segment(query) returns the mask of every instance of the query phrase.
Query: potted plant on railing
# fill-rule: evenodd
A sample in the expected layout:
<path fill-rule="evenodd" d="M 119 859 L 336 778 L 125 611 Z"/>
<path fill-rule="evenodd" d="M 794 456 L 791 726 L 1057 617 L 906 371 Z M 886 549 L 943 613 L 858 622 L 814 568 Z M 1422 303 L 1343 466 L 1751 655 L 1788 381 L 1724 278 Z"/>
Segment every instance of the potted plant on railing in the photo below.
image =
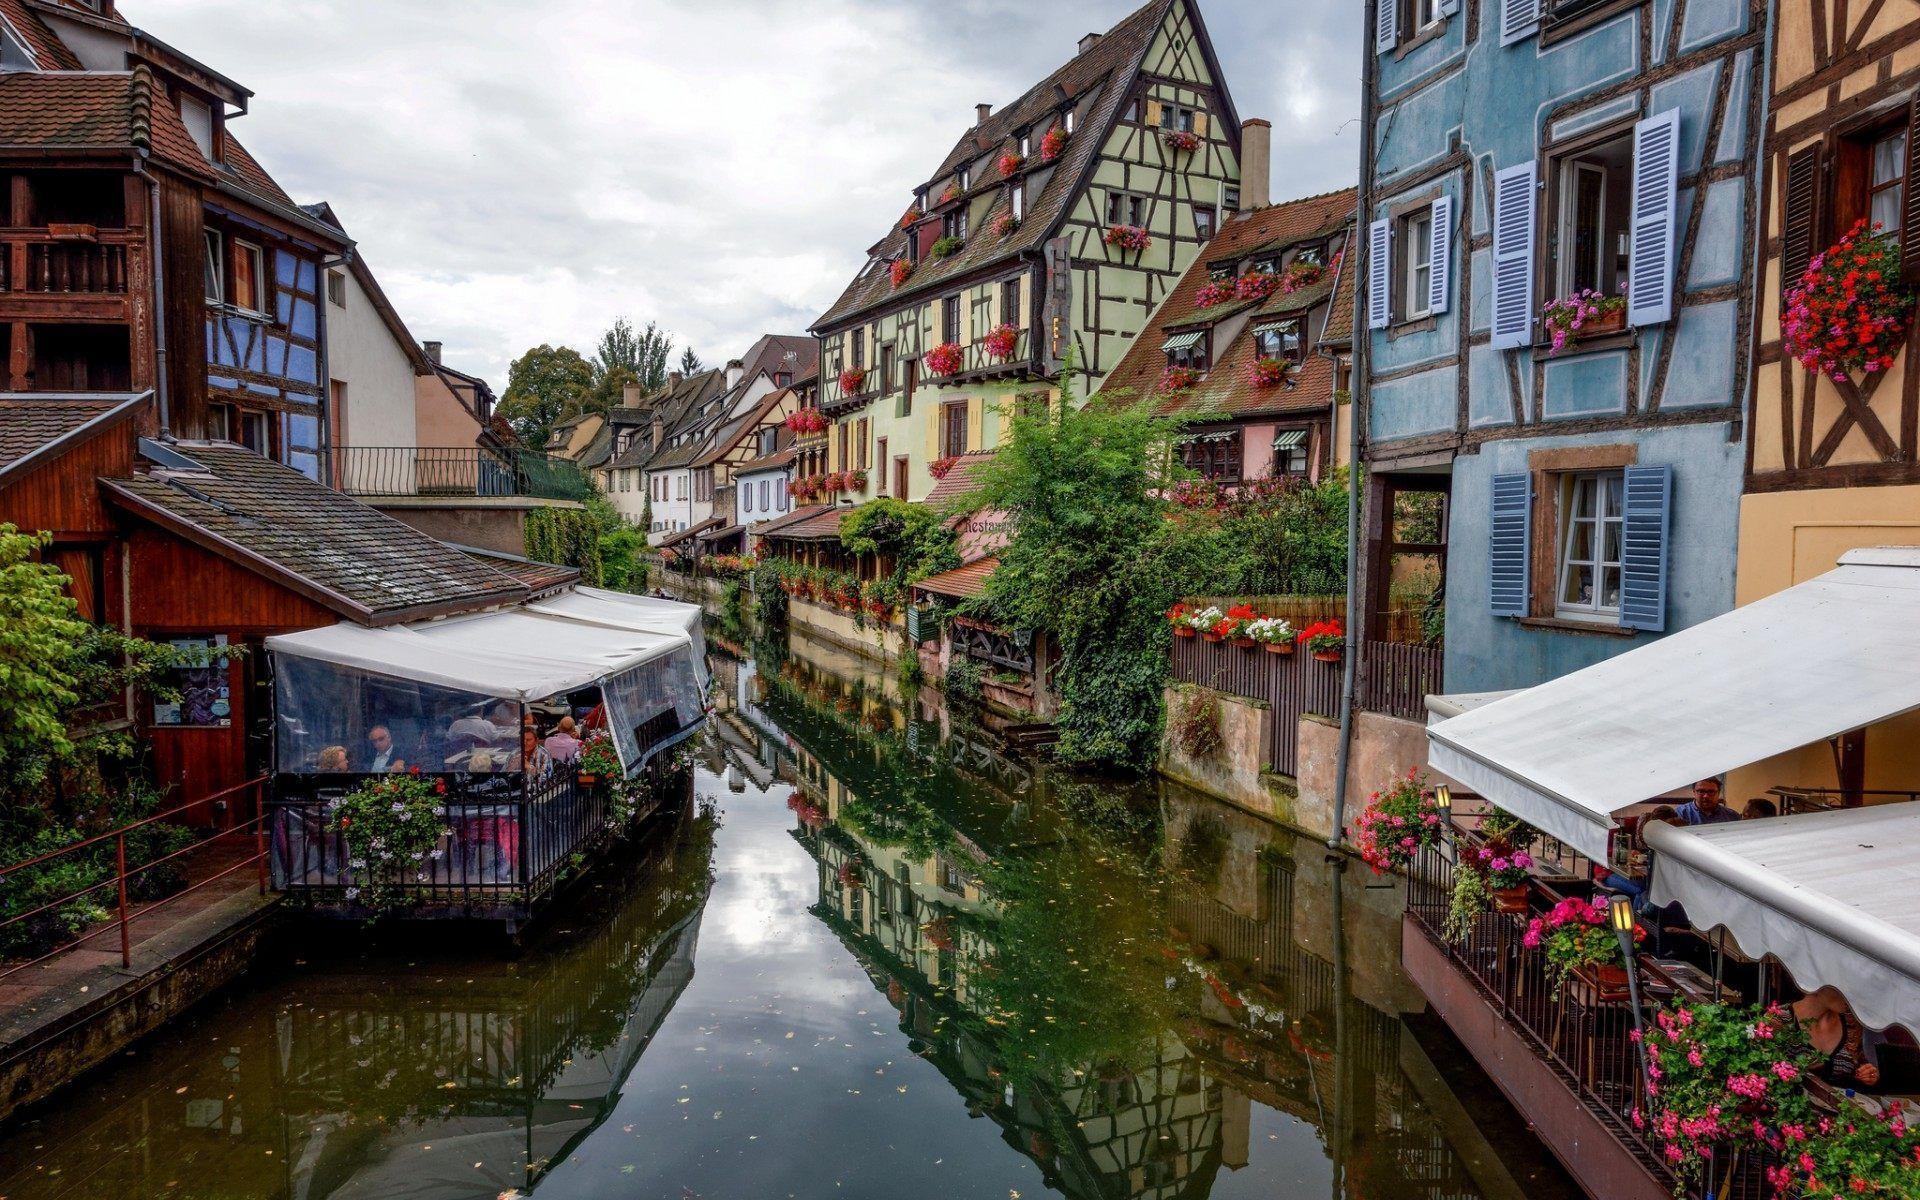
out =
<path fill-rule="evenodd" d="M 1256 619 L 1247 626 L 1246 634 L 1267 653 L 1278 655 L 1291 655 L 1295 648 L 1295 629 L 1286 618 L 1269 616 Z"/>
<path fill-rule="evenodd" d="M 1257 359 L 1250 370 L 1251 384 L 1258 389 L 1270 389 L 1278 386 L 1286 380 L 1289 364 L 1286 360 L 1271 357 Z"/>
<path fill-rule="evenodd" d="M 1067 145 L 1070 135 L 1063 127 L 1055 125 L 1041 138 L 1040 155 L 1043 163 L 1052 163 L 1060 157 Z"/>
<path fill-rule="evenodd" d="M 1622 331 L 1625 327 L 1626 295 L 1607 296 L 1597 290 L 1583 289 L 1570 296 L 1551 301 L 1542 309 L 1542 323 L 1550 341 L 1549 356 L 1558 355 L 1585 337 Z"/>
<path fill-rule="evenodd" d="M 930 248 L 930 253 L 937 258 L 947 258 L 959 252 L 965 245 L 964 239 L 956 235 L 948 234 L 935 241 Z"/>
<path fill-rule="evenodd" d="M 1231 303 L 1236 299 L 1235 286 L 1231 281 L 1215 281 L 1204 285 L 1194 295 L 1194 306 L 1197 311 L 1203 311 Z"/>
<path fill-rule="evenodd" d="M 1001 155 L 997 161 L 997 167 L 999 174 L 1003 177 L 1010 177 L 1019 172 L 1025 165 L 1025 158 L 1018 153 L 1009 151 Z"/>
<path fill-rule="evenodd" d="M 1346 643 L 1344 625 L 1337 618 L 1311 623 L 1297 634 L 1298 640 L 1312 657 L 1318 661 L 1329 663 L 1340 662 Z"/>
<path fill-rule="evenodd" d="M 441 857 L 440 840 L 448 834 L 444 798 L 446 787 L 444 780 L 426 781 L 415 766 L 410 773 L 371 777 L 355 790 L 328 804 L 328 814 L 344 841 L 348 872 L 344 897 L 379 915 L 407 903 L 406 876 L 418 873 L 427 861 Z"/>
<path fill-rule="evenodd" d="M 950 376 L 959 372 L 964 365 L 964 355 L 961 347 L 956 342 L 944 342 L 933 347 L 926 352 L 923 360 L 929 374 L 938 377 Z"/>
<path fill-rule="evenodd" d="M 1195 627 L 1206 641 L 1218 643 L 1223 640 L 1222 635 L 1217 632 L 1217 628 L 1225 618 L 1225 612 L 1218 607 L 1211 605 L 1193 612 L 1192 619 Z"/>
<path fill-rule="evenodd" d="M 959 456 L 947 456 L 930 462 L 928 469 L 932 478 L 938 480 L 945 479 L 959 461 Z"/>
<path fill-rule="evenodd" d="M 914 264 L 906 258 L 898 258 L 893 260 L 889 267 L 889 276 L 892 287 L 897 290 L 905 284 L 913 272 Z"/>
<path fill-rule="evenodd" d="M 1615 933 L 1611 927 L 1607 898 L 1597 896 L 1590 898 L 1566 897 L 1545 914 L 1531 919 L 1522 940 L 1524 946 L 1543 950 L 1554 982 L 1552 995 L 1557 998 L 1567 977 L 1576 975 L 1586 981 L 1599 999 L 1626 995 L 1628 969 Z M 1644 928 L 1636 924 L 1633 936 L 1636 942 L 1645 936 Z"/>
<path fill-rule="evenodd" d="M 1176 637 L 1193 638 L 1198 634 L 1190 619 L 1192 612 L 1184 602 L 1175 604 L 1166 615 L 1173 633 Z"/>
<path fill-rule="evenodd" d="M 1188 390 L 1196 386 L 1200 377 L 1198 371 L 1189 366 L 1169 366 L 1163 372 L 1159 382 L 1159 390 L 1164 393 L 1174 393 Z"/>
<path fill-rule="evenodd" d="M 1920 1194 L 1920 1125 L 1910 1125 L 1897 1106 L 1875 1115 L 1852 1099 L 1842 1099 L 1834 1116 L 1815 1126 L 1804 1141 L 1794 1139 L 1783 1144 L 1783 1166 L 1768 1169 L 1769 1181 L 1784 1194 L 1804 1200 L 1857 1200 L 1861 1197 L 1912 1197 Z"/>
<path fill-rule="evenodd" d="M 1152 234 L 1144 227 L 1122 224 L 1110 226 L 1103 238 L 1106 245 L 1131 253 L 1140 253 L 1148 249 L 1152 243 Z"/>
<path fill-rule="evenodd" d="M 1202 140 L 1198 134 L 1191 131 L 1168 130 L 1163 132 L 1163 141 L 1169 149 L 1178 153 L 1192 153 L 1200 147 Z"/>
<path fill-rule="evenodd" d="M 1240 604 L 1228 608 L 1219 630 L 1227 640 L 1236 646 L 1245 649 L 1253 649 L 1256 644 L 1254 639 L 1247 634 L 1247 629 L 1258 616 L 1250 605 Z"/>
<path fill-rule="evenodd" d="M 1235 284 L 1235 295 L 1238 300 L 1264 300 L 1269 298 L 1282 288 L 1282 278 L 1272 271 L 1251 271 L 1239 277 Z"/>
<path fill-rule="evenodd" d="M 1894 238 L 1863 220 L 1857 223 L 1838 243 L 1810 260 L 1799 281 L 1787 293 L 1781 319 L 1782 341 L 1785 352 L 1807 369 L 1838 382 L 1847 382 L 1853 373 L 1872 374 L 1890 369 L 1905 342 L 1915 298 L 1901 283 L 1900 246 Z"/>
<path fill-rule="evenodd" d="M 844 396 L 853 396 L 859 394 L 867 377 L 867 370 L 863 367 L 851 367 L 841 371 L 838 378 L 840 389 Z"/>
<path fill-rule="evenodd" d="M 1015 353 L 1018 345 L 1019 329 L 1011 323 L 1003 323 L 988 332 L 983 340 L 986 352 L 990 357 L 1003 362 L 1011 360 Z"/>
<path fill-rule="evenodd" d="M 1503 913 L 1522 914 L 1528 911 L 1530 868 L 1533 864 L 1530 850 L 1538 836 L 1538 830 L 1509 814 L 1496 810 L 1483 819 L 1480 827 L 1481 843 L 1461 855 L 1461 863 L 1482 873 L 1495 910 Z"/>
<path fill-rule="evenodd" d="M 1418 768 L 1413 768 L 1386 787 L 1371 794 L 1368 805 L 1355 823 L 1351 839 L 1364 860 L 1376 874 L 1407 869 L 1421 850 L 1438 844 L 1443 819 L 1434 793 Z"/>
<path fill-rule="evenodd" d="M 592 734 L 583 742 L 575 764 L 578 784 L 588 787 L 598 786 L 601 782 L 619 779 L 623 775 L 624 769 L 612 740 L 605 732 Z"/>

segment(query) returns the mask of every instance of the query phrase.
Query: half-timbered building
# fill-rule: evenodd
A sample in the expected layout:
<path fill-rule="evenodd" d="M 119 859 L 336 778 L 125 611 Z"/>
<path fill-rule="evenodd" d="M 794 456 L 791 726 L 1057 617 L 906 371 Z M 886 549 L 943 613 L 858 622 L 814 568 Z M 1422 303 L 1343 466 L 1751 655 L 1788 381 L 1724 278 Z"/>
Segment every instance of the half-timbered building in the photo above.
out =
<path fill-rule="evenodd" d="M 1242 131 L 1201 14 L 1192 0 L 1152 0 L 1105 34 L 1089 34 L 1073 59 L 1001 111 L 981 104 L 975 121 L 929 178 L 916 186 L 908 210 L 870 250 L 854 281 L 813 326 L 820 343 L 822 410 L 838 427 L 827 434 L 819 470 L 853 498 L 880 493 L 918 501 L 934 488 L 933 463 L 995 447 L 1015 402 L 1056 397 L 1061 367 L 1071 353 L 1087 394 L 1098 387 L 1222 220 L 1239 207 Z"/>
<path fill-rule="evenodd" d="M 1420 0 L 1380 0 L 1369 44 L 1375 74 L 1364 112 L 1375 146 L 1365 217 L 1367 376 L 1362 393 L 1369 511 L 1361 587 L 1367 640 L 1383 639 L 1392 621 L 1395 563 L 1407 550 L 1400 496 L 1435 491 L 1445 496 L 1445 545 L 1416 548 L 1444 556 L 1445 689 L 1466 692 L 1531 686 L 1730 609 L 1742 460 L 1740 422 L 1750 349 L 1765 7 L 1750 0 Z"/>

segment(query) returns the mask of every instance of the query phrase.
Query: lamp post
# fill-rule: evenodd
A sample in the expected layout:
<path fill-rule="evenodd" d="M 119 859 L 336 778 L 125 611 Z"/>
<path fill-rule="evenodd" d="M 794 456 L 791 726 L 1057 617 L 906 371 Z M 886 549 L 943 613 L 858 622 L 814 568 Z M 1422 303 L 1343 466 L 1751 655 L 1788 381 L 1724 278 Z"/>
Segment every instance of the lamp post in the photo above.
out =
<path fill-rule="evenodd" d="M 1635 1029 L 1639 1035 L 1642 1050 L 1639 1056 L 1642 1070 L 1644 1066 L 1645 1027 L 1641 1004 L 1636 957 L 1633 940 L 1633 931 L 1636 925 L 1632 896 L 1616 893 L 1609 901 L 1610 923 L 1621 948 L 1627 976 L 1631 1009 Z"/>

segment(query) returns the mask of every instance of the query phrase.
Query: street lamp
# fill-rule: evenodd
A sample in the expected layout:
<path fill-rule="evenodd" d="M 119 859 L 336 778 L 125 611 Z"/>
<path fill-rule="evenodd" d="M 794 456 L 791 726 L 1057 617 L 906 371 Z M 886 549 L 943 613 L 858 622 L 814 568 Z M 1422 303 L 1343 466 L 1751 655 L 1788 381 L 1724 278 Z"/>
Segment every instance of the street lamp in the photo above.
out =
<path fill-rule="evenodd" d="M 1644 1020 L 1641 1005 L 1636 956 L 1632 934 L 1636 925 L 1633 898 L 1626 894 L 1614 894 L 1609 901 L 1609 919 L 1623 954 L 1629 989 L 1629 995 L 1634 1025 L 1639 1035 L 1644 1055 L 1645 1035 Z"/>

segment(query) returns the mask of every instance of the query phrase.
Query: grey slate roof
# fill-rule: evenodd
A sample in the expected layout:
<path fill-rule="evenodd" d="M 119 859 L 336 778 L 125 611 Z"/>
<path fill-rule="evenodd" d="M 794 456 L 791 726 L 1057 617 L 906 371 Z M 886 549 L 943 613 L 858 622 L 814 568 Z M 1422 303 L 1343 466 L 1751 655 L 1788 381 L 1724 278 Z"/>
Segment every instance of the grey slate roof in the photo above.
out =
<path fill-rule="evenodd" d="M 169 447 L 205 468 L 205 472 L 154 470 L 131 479 L 101 481 L 110 499 L 129 511 L 298 592 L 363 625 L 380 625 L 519 602 L 530 592 L 518 579 L 276 462 L 228 442 L 180 442 Z"/>
<path fill-rule="evenodd" d="M 0 394 L 0 478 L 28 469 L 46 455 L 92 427 L 128 417 L 150 393 L 131 394 L 81 394 L 62 396 L 39 394 Z"/>

